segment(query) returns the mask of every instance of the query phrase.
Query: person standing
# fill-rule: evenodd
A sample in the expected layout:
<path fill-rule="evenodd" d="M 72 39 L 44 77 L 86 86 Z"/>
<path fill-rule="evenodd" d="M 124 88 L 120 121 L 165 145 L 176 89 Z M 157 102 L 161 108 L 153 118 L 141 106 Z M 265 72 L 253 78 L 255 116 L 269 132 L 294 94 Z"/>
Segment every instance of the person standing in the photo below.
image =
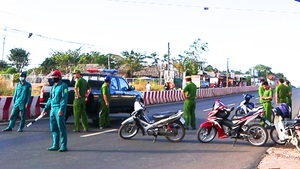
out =
<path fill-rule="evenodd" d="M 149 80 L 146 85 L 146 90 L 147 92 L 151 91 L 151 87 L 152 87 L 150 83 L 149 84 Z"/>
<path fill-rule="evenodd" d="M 195 116 L 196 103 L 195 98 L 196 100 L 196 93 L 197 87 L 191 80 L 191 76 L 186 76 L 185 81 L 186 79 L 186 85 L 182 91 L 182 94 L 185 99 L 184 104 L 184 110 L 185 128 L 188 129 L 189 129 L 189 124 L 191 125 L 192 129 L 196 129 L 196 114 Z"/>
<path fill-rule="evenodd" d="M 109 87 L 111 82 L 111 78 L 110 76 L 106 76 L 104 81 L 105 81 L 101 88 L 101 99 L 100 103 L 101 109 L 99 116 L 99 125 L 100 129 L 103 129 L 105 127 L 110 127 L 110 121 L 109 116 L 110 110 L 110 106 L 109 104 L 111 96 L 110 95 L 110 89 Z"/>
<path fill-rule="evenodd" d="M 14 128 L 17 117 L 18 119 L 19 112 L 21 117 L 21 118 L 18 130 L 16 131 L 21 132 L 23 132 L 23 129 L 25 125 L 26 113 L 26 111 L 30 103 L 31 99 L 32 89 L 32 85 L 28 82 L 26 80 L 27 73 L 25 72 L 21 72 L 20 75 L 19 79 L 20 81 L 17 85 L 16 89 L 15 89 L 12 101 L 13 102 L 13 106 L 12 111 L 10 115 L 10 119 L 8 127 L 7 127 L 1 131 L 12 131 L 12 128 Z"/>
<path fill-rule="evenodd" d="M 260 80 L 260 85 L 258 89 L 258 94 L 260 98 L 259 100 L 261 104 L 262 102 L 263 104 L 263 100 L 262 97 L 264 93 L 264 90 L 263 83 L 266 81 L 263 79 Z"/>
<path fill-rule="evenodd" d="M 74 132 L 80 132 L 80 120 L 81 118 L 82 128 L 83 126 L 83 131 L 88 131 L 88 119 L 86 111 L 86 107 L 85 100 L 89 95 L 91 90 L 90 86 L 87 81 L 83 78 L 81 77 L 81 73 L 79 70 L 75 70 L 74 75 L 76 79 L 76 82 L 74 88 L 74 97 L 75 97 L 73 102 L 74 122 Z"/>
<path fill-rule="evenodd" d="M 280 78 L 278 81 L 279 81 L 279 83 L 276 87 L 275 90 L 275 94 L 276 104 L 278 105 L 280 103 L 287 103 L 287 98 L 289 94 L 288 87 L 283 84 L 284 82 L 284 80 Z"/>
<path fill-rule="evenodd" d="M 45 115 L 47 110 L 51 107 L 49 119 L 50 121 L 50 130 L 52 134 L 53 143 L 51 147 L 48 148 L 49 151 L 56 151 L 63 152 L 68 150 L 67 147 L 67 134 L 65 121 L 67 104 L 68 102 L 68 88 L 67 84 L 66 84 L 61 81 L 62 75 L 62 73 L 58 70 L 54 70 L 52 73 L 52 79 L 54 83 L 54 84 L 51 89 L 50 96 L 41 114 Z"/>
<path fill-rule="evenodd" d="M 285 83 L 285 87 L 286 85 L 288 89 L 288 93 L 287 102 L 288 106 L 290 106 L 291 111 L 292 112 L 292 87 L 289 80 L 285 80 L 284 85 Z M 292 115 L 292 113 L 291 113 L 290 114 L 290 118 L 293 118 L 291 117 Z"/>
<path fill-rule="evenodd" d="M 263 105 L 265 112 L 264 117 L 271 122 L 272 122 L 271 115 L 272 117 L 272 106 L 271 102 L 273 98 L 273 93 L 272 89 L 269 85 L 267 81 L 265 81 L 262 85 L 264 89 L 264 92 L 261 98 L 262 100 Z"/>

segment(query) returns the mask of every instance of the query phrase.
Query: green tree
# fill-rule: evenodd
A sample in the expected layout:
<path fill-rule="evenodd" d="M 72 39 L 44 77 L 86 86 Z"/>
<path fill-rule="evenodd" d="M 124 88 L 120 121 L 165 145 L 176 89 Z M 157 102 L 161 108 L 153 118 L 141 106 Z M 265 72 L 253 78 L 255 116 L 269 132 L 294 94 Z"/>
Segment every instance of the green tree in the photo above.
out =
<path fill-rule="evenodd" d="M 140 71 L 144 67 L 143 63 L 144 64 L 147 62 L 144 60 L 151 57 L 142 54 L 138 52 L 134 52 L 132 49 L 130 52 L 126 51 L 121 52 L 122 56 L 124 56 L 124 60 L 123 63 L 125 67 L 126 71 L 126 76 L 132 78 L 133 76 L 133 72 Z"/>
<path fill-rule="evenodd" d="M 189 46 L 189 50 L 185 51 L 184 50 L 184 55 L 180 57 L 185 58 L 180 60 L 183 60 L 184 62 L 183 66 L 184 64 L 185 70 L 187 75 L 197 74 L 199 70 L 199 68 L 204 66 L 205 62 L 205 58 L 202 58 L 201 54 L 202 56 L 203 52 L 209 51 L 208 50 L 208 43 L 201 43 L 201 39 L 199 38 L 198 38 Z"/>
<path fill-rule="evenodd" d="M 13 48 L 15 49 L 11 49 L 10 52 L 11 52 L 9 56 L 7 56 L 8 60 L 11 61 L 13 66 L 15 66 L 18 72 L 22 71 L 23 68 L 29 65 L 29 57 L 30 53 L 23 49 L 19 48 Z"/>
<path fill-rule="evenodd" d="M 2 71 L 8 67 L 8 65 L 6 61 L 2 60 L 0 60 L 0 71 Z"/>
<path fill-rule="evenodd" d="M 272 68 L 261 64 L 257 65 L 253 68 L 258 71 L 258 77 L 263 78 L 267 79 L 265 78 L 267 77 L 269 73 L 273 73 L 271 71 Z"/>

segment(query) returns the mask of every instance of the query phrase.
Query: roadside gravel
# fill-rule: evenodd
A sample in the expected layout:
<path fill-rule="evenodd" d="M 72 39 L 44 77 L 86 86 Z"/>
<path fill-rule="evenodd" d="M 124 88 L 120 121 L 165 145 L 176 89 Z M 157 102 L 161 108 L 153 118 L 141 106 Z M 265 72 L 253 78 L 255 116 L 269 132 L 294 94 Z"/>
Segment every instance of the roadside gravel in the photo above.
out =
<path fill-rule="evenodd" d="M 276 145 L 276 146 L 268 148 L 265 155 L 264 156 L 259 164 L 257 168 L 260 169 L 300 169 L 300 153 L 295 146 L 291 145 L 284 146 Z"/>

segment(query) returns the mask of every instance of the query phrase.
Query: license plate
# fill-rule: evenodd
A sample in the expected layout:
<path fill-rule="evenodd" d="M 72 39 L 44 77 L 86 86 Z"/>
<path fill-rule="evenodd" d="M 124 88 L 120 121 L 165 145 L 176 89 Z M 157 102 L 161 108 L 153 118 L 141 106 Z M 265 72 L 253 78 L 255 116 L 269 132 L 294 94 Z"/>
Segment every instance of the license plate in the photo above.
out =
<path fill-rule="evenodd" d="M 182 118 L 179 119 L 182 124 L 185 124 L 185 122 L 184 118 L 180 117 Z"/>

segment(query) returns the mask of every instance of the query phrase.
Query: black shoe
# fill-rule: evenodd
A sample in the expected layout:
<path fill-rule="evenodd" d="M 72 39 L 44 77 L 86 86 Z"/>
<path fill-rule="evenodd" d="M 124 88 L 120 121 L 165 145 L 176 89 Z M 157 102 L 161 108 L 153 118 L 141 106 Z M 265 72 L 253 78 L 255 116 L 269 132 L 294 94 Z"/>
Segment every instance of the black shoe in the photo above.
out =
<path fill-rule="evenodd" d="M 12 131 L 12 128 L 10 127 L 8 127 L 2 130 L 3 131 Z"/>
<path fill-rule="evenodd" d="M 83 132 L 89 132 L 89 130 L 88 129 L 84 129 Z"/>

